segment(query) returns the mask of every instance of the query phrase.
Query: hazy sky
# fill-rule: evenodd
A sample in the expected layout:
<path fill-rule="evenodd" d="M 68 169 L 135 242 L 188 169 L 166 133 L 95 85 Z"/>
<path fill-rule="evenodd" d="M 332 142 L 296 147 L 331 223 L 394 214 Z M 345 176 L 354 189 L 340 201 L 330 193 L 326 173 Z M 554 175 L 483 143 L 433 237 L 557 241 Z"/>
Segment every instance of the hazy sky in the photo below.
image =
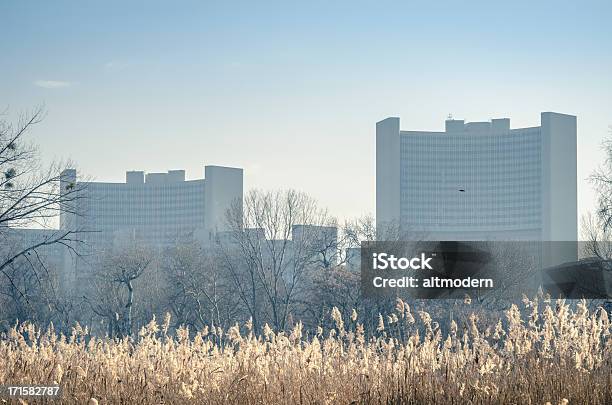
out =
<path fill-rule="evenodd" d="M 442 130 L 447 114 L 470 122 L 510 116 L 512 127 L 539 125 L 540 111 L 554 111 L 578 115 L 578 170 L 579 212 L 592 208 L 593 192 L 584 180 L 602 158 L 599 147 L 612 121 L 612 2 L 545 1 L 369 2 L 300 1 L 235 3 L 102 1 L 96 6 L 79 1 L 0 1 L 0 105 L 9 107 L 10 115 L 44 102 L 49 115 L 31 135 L 47 158 L 72 158 L 80 171 L 100 181 L 124 181 L 126 170 L 162 171 L 185 168 L 188 178 L 202 178 L 205 163 L 244 167 L 246 188 L 295 188 L 308 192 L 337 215 L 346 217 L 375 212 L 375 122 L 392 115 L 401 117 L 402 130 Z"/>

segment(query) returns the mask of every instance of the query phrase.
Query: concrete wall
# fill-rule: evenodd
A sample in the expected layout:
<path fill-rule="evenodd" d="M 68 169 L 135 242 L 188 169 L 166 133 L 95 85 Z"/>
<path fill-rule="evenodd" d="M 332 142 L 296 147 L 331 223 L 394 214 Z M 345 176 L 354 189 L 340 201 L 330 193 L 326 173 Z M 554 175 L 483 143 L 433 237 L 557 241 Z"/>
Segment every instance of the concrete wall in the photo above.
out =
<path fill-rule="evenodd" d="M 205 166 L 205 225 L 210 239 L 217 232 L 228 230 L 226 215 L 227 210 L 231 208 L 233 204 L 238 203 L 242 204 L 243 198 L 243 170 L 238 168 L 234 168 L 218 166 Z"/>
<path fill-rule="evenodd" d="M 378 232 L 381 233 L 385 227 L 396 225 L 400 222 L 400 177 L 401 173 L 400 166 L 400 120 L 396 117 L 392 117 L 381 121 L 376 124 L 376 217 Z"/>
<path fill-rule="evenodd" d="M 541 126 L 543 146 L 542 151 L 542 167 L 543 177 L 542 204 L 543 214 L 542 239 L 549 241 L 577 241 L 577 124 L 575 116 L 549 112 L 543 112 L 541 116 Z"/>
<path fill-rule="evenodd" d="M 577 209 L 577 121 L 575 116 L 549 112 L 543 112 L 541 116 L 541 126 L 543 146 L 542 151 L 542 170 L 543 174 L 542 205 L 543 214 L 542 229 L 542 240 L 554 242 L 545 244 L 542 258 L 544 267 L 553 266 L 577 260 L 578 252 L 577 243 L 575 248 L 566 243 L 553 243 L 560 241 L 577 241 L 578 228 Z"/>

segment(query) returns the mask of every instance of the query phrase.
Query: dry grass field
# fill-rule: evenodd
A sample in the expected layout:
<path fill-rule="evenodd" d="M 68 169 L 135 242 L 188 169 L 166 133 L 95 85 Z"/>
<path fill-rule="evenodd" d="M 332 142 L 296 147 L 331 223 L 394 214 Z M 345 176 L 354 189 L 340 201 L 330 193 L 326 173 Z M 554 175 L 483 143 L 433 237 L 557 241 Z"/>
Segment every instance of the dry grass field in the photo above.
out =
<path fill-rule="evenodd" d="M 366 340 L 356 312 L 350 319 L 342 319 L 336 309 L 332 314 L 336 326 L 331 330 L 320 330 L 316 336 L 304 336 L 298 323 L 290 333 L 275 333 L 267 327 L 258 336 L 251 332 L 249 324 L 223 331 L 215 328 L 191 336 L 182 328 L 170 337 L 167 318 L 160 326 L 154 321 L 141 330 L 136 341 L 103 339 L 89 336 L 86 330 L 76 327 L 70 336 L 59 336 L 51 330 L 43 332 L 28 324 L 17 326 L 0 340 L 0 384 L 60 384 L 63 390 L 61 403 L 276 404 L 380 403 L 522 404 L 569 403 L 612 404 L 612 351 L 611 326 L 607 314 L 601 309 L 590 311 L 584 301 L 573 308 L 562 301 L 550 303 L 528 302 L 521 311 L 516 305 L 511 307 L 497 325 L 481 326 L 475 315 L 459 328 L 453 323 L 448 334 L 442 335 L 437 323 L 425 312 L 412 313 L 408 305 L 398 300 L 395 312 L 381 317 L 376 337 Z M 396 338 L 401 330 L 411 332 L 402 339 Z"/>

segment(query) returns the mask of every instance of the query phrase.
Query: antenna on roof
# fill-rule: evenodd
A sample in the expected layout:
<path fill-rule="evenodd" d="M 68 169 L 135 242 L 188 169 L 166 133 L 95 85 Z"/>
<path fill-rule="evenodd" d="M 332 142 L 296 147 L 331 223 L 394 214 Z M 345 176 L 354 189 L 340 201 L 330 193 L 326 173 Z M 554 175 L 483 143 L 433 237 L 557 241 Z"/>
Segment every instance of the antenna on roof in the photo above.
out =
<path fill-rule="evenodd" d="M 453 116 L 452 113 L 449 113 L 447 117 L 447 120 L 453 120 Z"/>

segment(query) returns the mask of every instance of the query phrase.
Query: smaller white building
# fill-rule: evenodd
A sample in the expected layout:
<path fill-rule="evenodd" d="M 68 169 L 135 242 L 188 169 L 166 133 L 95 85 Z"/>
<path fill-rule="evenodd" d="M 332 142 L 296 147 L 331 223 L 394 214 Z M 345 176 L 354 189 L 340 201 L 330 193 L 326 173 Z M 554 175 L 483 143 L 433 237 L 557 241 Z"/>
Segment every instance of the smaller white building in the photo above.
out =
<path fill-rule="evenodd" d="M 203 179 L 185 180 L 185 170 L 171 170 L 166 173 L 145 173 L 141 171 L 127 171 L 125 183 L 93 182 L 80 182 L 74 169 L 65 170 L 62 174 L 63 183 L 62 190 L 71 185 L 81 187 L 84 191 L 84 198 L 79 200 L 78 215 L 62 212 L 60 216 L 60 228 L 84 230 L 82 238 L 98 249 L 107 249 L 123 244 L 126 239 L 133 240 L 152 247 L 162 247 L 188 235 L 192 235 L 204 243 L 210 243 L 217 232 L 226 230 L 226 212 L 234 204 L 241 204 L 243 195 L 243 169 L 218 166 L 206 166 Z"/>
<path fill-rule="evenodd" d="M 78 231 L 77 237 L 81 242 L 80 247 L 87 246 L 83 258 L 65 255 L 65 269 L 73 283 L 89 268 L 93 258 L 98 257 L 105 252 L 113 251 L 129 242 L 153 249 L 161 249 L 188 238 L 196 239 L 205 246 L 214 242 L 217 233 L 227 230 L 226 213 L 235 204 L 242 204 L 243 192 L 243 169 L 218 166 L 205 166 L 203 179 L 186 180 L 184 170 L 171 170 L 165 173 L 145 173 L 141 171 L 127 171 L 125 183 L 78 181 L 76 170 L 68 169 L 63 172 L 60 186 L 62 191 L 77 187 L 83 190 L 74 213 L 61 211 L 60 216 L 60 229 L 73 229 Z"/>

